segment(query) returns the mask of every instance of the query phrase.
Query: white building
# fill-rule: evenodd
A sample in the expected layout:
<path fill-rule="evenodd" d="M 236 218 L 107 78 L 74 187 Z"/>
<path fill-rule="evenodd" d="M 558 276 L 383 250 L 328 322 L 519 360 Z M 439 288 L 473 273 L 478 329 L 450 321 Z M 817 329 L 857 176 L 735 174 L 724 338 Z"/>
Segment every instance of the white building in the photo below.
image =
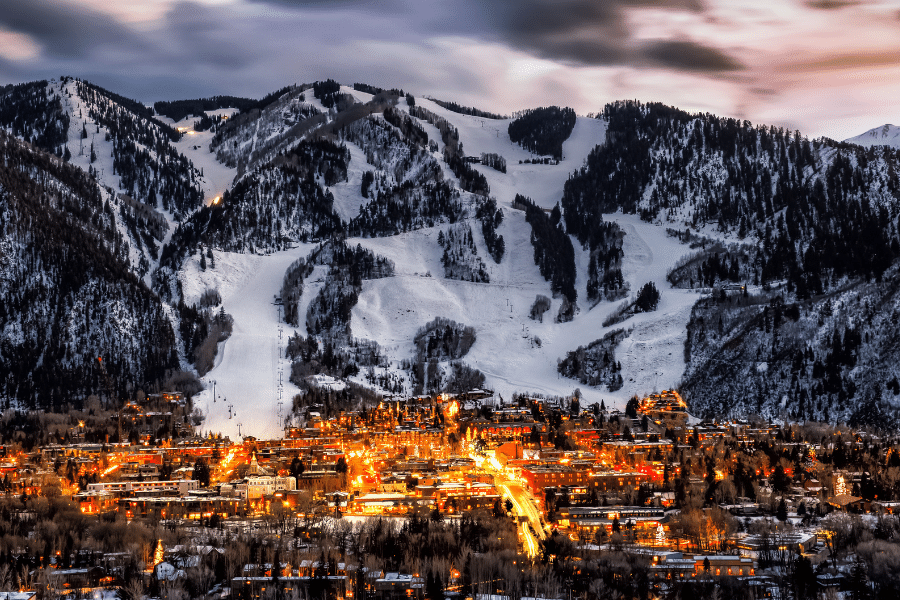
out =
<path fill-rule="evenodd" d="M 259 477 L 250 477 L 238 484 L 234 486 L 234 494 L 245 500 L 252 500 L 274 494 L 277 490 L 288 491 L 296 490 L 296 479 L 291 477 L 257 476 Z"/>

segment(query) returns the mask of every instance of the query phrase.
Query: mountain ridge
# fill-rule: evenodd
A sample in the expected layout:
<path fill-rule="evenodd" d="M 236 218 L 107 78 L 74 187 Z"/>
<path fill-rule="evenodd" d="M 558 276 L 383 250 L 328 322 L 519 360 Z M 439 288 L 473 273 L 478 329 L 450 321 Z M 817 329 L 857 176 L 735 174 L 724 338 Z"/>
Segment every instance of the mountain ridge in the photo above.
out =
<path fill-rule="evenodd" d="M 856 136 L 846 139 L 845 142 L 859 145 L 865 147 L 870 147 L 878 145 L 885 145 L 894 148 L 900 148 L 900 127 L 890 124 L 886 124 L 879 127 L 874 128 Z"/>
<path fill-rule="evenodd" d="M 332 82 L 289 86 L 243 112 L 216 105 L 198 131 L 178 104 L 180 122 L 133 112 L 113 94 L 67 78 L 0 95 L 0 116 L 17 102 L 40 108 L 29 123 L 5 117 L 6 128 L 62 154 L 78 143 L 71 161 L 99 184 L 111 205 L 125 268 L 159 294 L 151 303 L 165 316 L 173 339 L 166 347 L 166 369 L 194 370 L 191 364 L 212 335 L 221 335 L 211 312 L 234 313 L 235 336 L 205 360 L 220 390 L 242 405 L 252 402 L 247 382 L 257 381 L 273 414 L 289 419 L 277 406 L 306 389 L 309 368 L 393 393 L 439 391 L 460 377 L 492 387 L 506 399 L 518 391 L 566 396 L 579 382 L 557 377 L 555 363 L 605 337 L 622 318 L 624 329 L 602 345 L 615 357 L 615 371 L 588 371 L 567 362 L 563 374 L 605 384 L 581 390 L 587 400 L 622 406 L 629 395 L 680 385 L 696 411 L 704 415 L 753 413 L 863 422 L 847 402 L 861 397 L 867 412 L 889 423 L 899 412 L 880 380 L 894 376 L 887 337 L 858 324 L 863 317 L 841 293 L 878 307 L 868 318 L 890 323 L 897 256 L 898 157 L 893 151 L 798 137 L 792 132 L 654 105 L 612 103 L 596 118 L 572 117 L 562 129 L 518 120 L 516 136 L 531 140 L 527 127 L 565 132 L 555 162 L 514 143 L 508 134 L 513 118 L 454 112 L 424 98 Z M 242 302 L 239 296 L 249 283 L 279 296 L 285 277 L 253 278 L 277 257 L 286 264 L 308 259 L 316 241 L 347 243 L 346 266 L 326 272 L 320 260 L 292 279 L 292 324 L 257 289 Z M 417 359 L 415 332 L 436 318 L 471 326 L 476 339 L 466 356 Z M 651 282 L 662 292 L 658 311 L 636 315 L 612 301 Z M 236 422 L 223 403 L 209 404 L 210 390 L 192 390 L 212 429 L 231 432 Z M 68 115 L 65 145 L 45 142 L 59 137 L 44 114 Z M 283 343 L 290 337 L 316 341 L 318 350 L 308 350 L 288 356 Z M 363 263 L 385 260 L 395 264 L 389 276 L 369 277 Z M 555 239 L 572 241 L 572 253 L 547 254 L 541 246 Z M 255 348 L 271 343 L 270 351 L 236 361 L 229 348 Z M 531 318 L 542 295 L 551 306 L 545 320 Z M 804 347 L 783 345 L 802 322 Z M 250 433 L 274 426 L 262 416 L 244 426 Z M 90 161 L 84 147 L 87 138 L 106 156 Z M 531 198 L 534 207 L 528 220 L 519 197 Z M 721 405 L 722 394 L 751 398 Z M 566 298 L 553 293 L 555 282 L 565 282 Z M 589 369 L 603 369 L 601 356 L 591 358 Z M 727 355 L 735 369 L 716 368 Z M 744 289 L 749 301 L 740 302 L 734 290 Z"/>

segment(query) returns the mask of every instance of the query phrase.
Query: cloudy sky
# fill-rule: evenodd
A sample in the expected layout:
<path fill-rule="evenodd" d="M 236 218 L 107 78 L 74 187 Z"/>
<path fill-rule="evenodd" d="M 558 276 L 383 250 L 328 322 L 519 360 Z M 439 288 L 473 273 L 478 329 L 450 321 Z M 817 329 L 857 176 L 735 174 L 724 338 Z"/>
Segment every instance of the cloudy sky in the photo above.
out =
<path fill-rule="evenodd" d="M 67 74 L 82 77 L 143 102 L 224 94 L 257 97 L 288 84 L 332 78 L 348 84 L 358 81 L 446 99 L 501 113 L 546 104 L 571 105 L 581 114 L 599 111 L 607 101 L 626 98 L 665 102 L 692 111 L 706 111 L 799 129 L 807 135 L 843 139 L 884 123 L 900 123 L 895 97 L 900 97 L 900 0 L 202 0 L 4 0 L 0 9 L 0 83 L 18 82 Z"/>

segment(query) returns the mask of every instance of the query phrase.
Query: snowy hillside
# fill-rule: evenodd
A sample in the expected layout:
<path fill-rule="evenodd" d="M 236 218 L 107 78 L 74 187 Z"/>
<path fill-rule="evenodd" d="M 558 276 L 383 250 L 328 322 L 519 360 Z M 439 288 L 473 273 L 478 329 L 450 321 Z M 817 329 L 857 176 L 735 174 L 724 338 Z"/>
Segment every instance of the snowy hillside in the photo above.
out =
<path fill-rule="evenodd" d="M 866 147 L 870 147 L 878 145 L 885 145 L 894 148 L 900 148 L 900 128 L 891 124 L 887 124 L 877 127 L 859 135 L 843 140 L 846 142 L 860 145 Z"/>
<path fill-rule="evenodd" d="M 526 193 L 548 210 L 558 202 L 570 173 L 584 163 L 587 153 L 604 140 L 605 122 L 578 117 L 572 136 L 563 145 L 563 160 L 558 164 L 530 164 L 536 157 L 510 141 L 506 131 L 510 120 L 495 120 L 456 114 L 422 98 L 416 102 L 456 126 L 466 155 L 497 154 L 507 159 L 507 174 L 476 163 L 475 168 L 485 176 L 504 218 L 497 231 L 506 241 L 506 252 L 498 265 L 491 258 L 482 235 L 474 235 L 475 252 L 488 272 L 489 284 L 445 278 L 439 234 L 447 235 L 452 227 L 446 222 L 393 236 L 349 238 L 350 245 L 359 244 L 396 264 L 392 277 L 363 281 L 362 290 L 349 318 L 353 338 L 376 341 L 388 362 L 376 374 L 392 373 L 410 383 L 410 374 L 402 367 L 415 357 L 414 337 L 422 326 L 440 316 L 475 328 L 477 340 L 463 361 L 486 375 L 484 385 L 508 400 L 515 391 L 564 396 L 580 386 L 588 403 L 603 400 L 610 406 L 623 406 L 630 395 L 676 385 L 684 369 L 683 344 L 686 324 L 697 295 L 687 290 L 665 292 L 659 311 L 635 317 L 624 325 L 634 331 L 621 344 L 620 357 L 626 376 L 622 390 L 588 389 L 555 373 L 557 361 L 578 346 L 590 343 L 612 328 L 601 325 L 619 303 L 602 302 L 593 309 L 584 301 L 571 323 L 553 322 L 562 300 L 555 298 L 543 323 L 529 319 L 530 308 L 538 295 L 552 296 L 549 285 L 534 264 L 530 232 L 524 213 L 511 207 L 516 194 Z M 242 433 L 260 434 L 271 429 L 280 396 L 272 382 L 286 376 L 284 360 L 272 360 L 278 345 L 277 309 L 270 302 L 279 289 L 280 279 L 271 276 L 310 246 L 301 246 L 291 251 L 248 258 L 255 266 L 253 275 L 233 278 L 226 269 L 245 269 L 219 261 L 216 268 L 231 293 L 223 294 L 225 310 L 235 317 L 235 335 L 225 343 L 224 357 L 203 380 L 216 380 L 216 394 L 245 409 L 238 417 L 229 419 L 226 404 L 210 403 L 210 428 L 237 434 L 237 422 L 242 423 Z M 621 214 L 613 219 L 625 230 L 623 273 L 632 290 L 651 280 L 661 289 L 667 289 L 666 273 L 689 249 L 666 235 L 661 228 Z M 382 185 L 403 178 L 393 157 L 386 162 L 384 140 L 369 133 L 347 133 L 363 145 L 344 139 L 350 155 L 346 178 L 329 186 L 337 212 L 346 220 L 372 200 L 361 197 L 361 178 L 366 171 L 382 172 L 387 178 Z M 266 324 L 252 329 L 257 350 L 238 354 L 240 322 Z M 586 298 L 588 255 L 576 242 L 579 298 Z M 311 275 L 302 293 L 306 306 L 320 289 L 321 275 Z M 472 232 L 481 232 L 480 222 L 474 218 L 474 199 L 462 194 Z M 419 125 L 438 146 L 437 157 L 443 149 L 440 132 L 427 122 L 417 119 Z M 179 274 L 184 283 L 194 277 L 195 258 Z M 361 103 L 371 102 L 370 95 L 344 88 Z M 447 181 L 456 180 L 443 161 L 438 162 Z M 197 398 L 205 408 L 212 393 L 210 388 Z M 293 328 L 282 324 L 281 345 Z M 379 140 L 377 149 L 363 140 Z M 232 278 L 245 282 L 234 288 Z M 364 373 L 353 379 L 365 383 Z M 401 100 L 396 108 L 408 110 Z"/>
<path fill-rule="evenodd" d="M 599 118 L 575 117 L 571 110 L 545 106 L 506 120 L 458 113 L 430 100 L 367 87 L 374 95 L 329 81 L 289 86 L 258 100 L 222 96 L 159 105 L 178 122 L 87 82 L 69 79 L 12 86 L 0 99 L 0 127 L 87 174 L 76 193 L 60 188 L 60 196 L 91 207 L 84 227 L 99 239 L 126 279 L 134 275 L 142 282 L 98 314 L 77 313 L 99 288 L 92 281 L 56 306 L 24 306 L 9 284 L 4 295 L 21 312 L 70 314 L 65 345 L 53 348 L 54 359 L 83 369 L 89 359 L 71 357 L 79 337 L 135 349 L 117 336 L 129 333 L 158 340 L 149 361 L 133 357 L 120 366 L 121 389 L 202 378 L 204 391 L 183 383 L 207 418 L 202 429 L 233 435 L 276 436 L 287 421 L 298 422 L 308 398 L 351 404 L 375 392 L 413 394 L 485 387 L 508 401 L 515 392 L 565 397 L 580 388 L 585 406 L 598 401 L 622 408 L 629 397 L 678 386 L 700 414 L 759 412 L 822 419 L 865 419 L 853 402 L 887 422 L 899 411 L 878 380 L 897 378 L 890 327 L 898 280 L 900 183 L 895 152 L 803 138 L 790 131 L 636 102 L 608 104 Z M 41 320 L 29 328 L 4 327 L 4 342 L 13 346 L 40 337 Z M 865 145 L 894 143 L 900 130 L 889 125 L 850 140 Z M 661 293 L 656 309 L 635 302 L 637 291 L 652 288 Z M 5 279 L 35 285 L 40 279 L 7 269 Z M 16 367 L 24 373 L 40 373 L 42 357 Z M 21 240 L 7 240 L 8 252 L 22 253 Z M 42 170 L 50 155 L 34 154 Z"/>

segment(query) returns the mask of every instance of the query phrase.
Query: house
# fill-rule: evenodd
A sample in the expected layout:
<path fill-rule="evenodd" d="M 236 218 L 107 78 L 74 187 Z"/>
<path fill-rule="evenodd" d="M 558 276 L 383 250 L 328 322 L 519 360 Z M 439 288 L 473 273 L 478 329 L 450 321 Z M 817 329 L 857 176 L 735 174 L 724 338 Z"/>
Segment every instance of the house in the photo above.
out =
<path fill-rule="evenodd" d="M 374 587 L 376 596 L 384 600 L 409 597 L 411 595 L 417 595 L 424 587 L 424 579 L 417 575 L 413 575 L 396 572 L 390 572 L 385 574 L 383 578 L 376 579 Z"/>
<path fill-rule="evenodd" d="M 99 566 L 94 567 L 71 569 L 47 569 L 47 573 L 49 584 L 53 589 L 60 590 L 91 590 L 100 586 L 102 580 L 106 575 L 105 570 Z"/>
<path fill-rule="evenodd" d="M 290 576 L 276 578 L 268 577 L 236 577 L 231 580 L 231 600 L 258 600 L 266 598 L 276 597 L 273 592 L 276 587 L 280 597 L 287 598 L 295 597 L 320 598 L 327 600 L 334 600 L 348 598 L 347 577 L 334 575 L 317 577 Z"/>

